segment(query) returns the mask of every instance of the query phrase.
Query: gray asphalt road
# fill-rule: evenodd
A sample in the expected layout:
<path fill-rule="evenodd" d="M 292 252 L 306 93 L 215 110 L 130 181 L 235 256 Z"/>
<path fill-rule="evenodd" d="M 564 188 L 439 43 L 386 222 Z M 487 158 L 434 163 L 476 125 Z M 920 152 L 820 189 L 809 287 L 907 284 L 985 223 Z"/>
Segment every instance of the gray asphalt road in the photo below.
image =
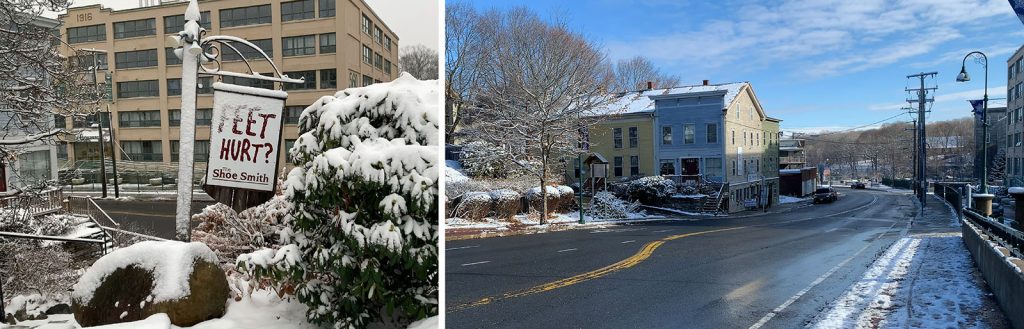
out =
<path fill-rule="evenodd" d="M 811 206 L 786 213 L 744 218 L 663 222 L 599 229 L 447 242 L 446 250 L 446 324 L 452 328 L 747 328 L 759 323 L 766 328 L 787 328 L 802 327 L 850 285 L 897 238 L 913 216 L 915 208 L 907 196 L 871 191 L 842 190 L 843 196 L 836 203 Z"/>
<path fill-rule="evenodd" d="M 124 228 L 128 230 L 170 239 L 174 237 L 176 202 L 172 200 L 160 201 L 144 201 L 140 200 L 124 201 L 101 200 L 97 199 L 96 203 Z M 191 209 L 193 215 L 199 212 L 205 207 L 214 203 L 210 201 L 193 201 Z"/>

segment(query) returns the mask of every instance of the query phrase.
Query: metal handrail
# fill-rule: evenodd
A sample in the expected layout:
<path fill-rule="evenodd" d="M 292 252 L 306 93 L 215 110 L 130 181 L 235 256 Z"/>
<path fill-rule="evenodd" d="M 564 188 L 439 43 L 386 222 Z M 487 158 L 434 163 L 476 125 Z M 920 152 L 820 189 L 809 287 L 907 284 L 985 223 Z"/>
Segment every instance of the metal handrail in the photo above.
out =
<path fill-rule="evenodd" d="M 965 218 L 964 222 L 977 226 L 993 240 L 1009 250 L 1015 257 L 1024 258 L 1024 233 L 969 209 L 964 209 Z"/>

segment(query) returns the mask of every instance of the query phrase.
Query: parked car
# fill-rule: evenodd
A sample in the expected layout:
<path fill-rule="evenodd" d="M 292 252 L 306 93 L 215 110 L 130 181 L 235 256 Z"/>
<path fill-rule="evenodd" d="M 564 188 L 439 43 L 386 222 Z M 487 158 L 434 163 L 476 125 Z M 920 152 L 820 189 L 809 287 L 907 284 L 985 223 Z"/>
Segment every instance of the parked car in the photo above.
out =
<path fill-rule="evenodd" d="M 834 188 L 830 187 L 821 187 L 816 190 L 814 194 L 813 203 L 832 202 L 836 201 L 838 198 L 838 194 Z"/>
<path fill-rule="evenodd" d="M 857 181 L 857 182 L 852 183 L 851 186 L 852 189 L 864 189 L 866 188 L 866 184 L 862 182 Z"/>

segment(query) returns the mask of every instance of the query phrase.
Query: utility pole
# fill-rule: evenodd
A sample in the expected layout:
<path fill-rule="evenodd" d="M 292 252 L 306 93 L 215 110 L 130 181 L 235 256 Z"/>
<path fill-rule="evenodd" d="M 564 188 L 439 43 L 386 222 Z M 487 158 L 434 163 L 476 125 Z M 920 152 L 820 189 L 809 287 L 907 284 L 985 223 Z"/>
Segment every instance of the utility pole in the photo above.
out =
<path fill-rule="evenodd" d="M 916 160 L 917 172 L 915 176 L 915 190 L 923 208 L 926 203 L 927 189 L 927 170 L 926 165 L 927 159 L 926 140 L 926 125 L 925 116 L 927 111 L 926 107 L 926 103 L 934 101 L 934 98 L 928 98 L 928 92 L 936 90 L 938 87 L 925 87 L 925 79 L 928 77 L 935 77 L 938 72 L 929 72 L 909 75 L 905 78 L 918 78 L 920 82 L 920 88 L 906 88 L 907 93 L 912 91 L 917 93 L 917 99 L 907 99 L 908 103 L 917 103 L 917 131 L 915 144 L 918 150 Z"/>
<path fill-rule="evenodd" d="M 103 132 L 103 123 L 102 125 L 103 118 L 102 113 L 98 107 L 95 116 L 97 118 L 98 134 L 98 141 L 100 153 L 99 155 L 100 165 L 100 175 L 102 191 L 102 197 L 107 198 L 107 186 L 105 159 L 105 152 Z M 97 70 L 98 66 L 97 53 L 107 54 L 107 51 L 94 49 L 83 49 L 83 51 L 90 52 L 92 55 L 93 62 L 91 76 L 93 85 L 98 85 L 98 80 L 96 76 L 98 74 Z"/>

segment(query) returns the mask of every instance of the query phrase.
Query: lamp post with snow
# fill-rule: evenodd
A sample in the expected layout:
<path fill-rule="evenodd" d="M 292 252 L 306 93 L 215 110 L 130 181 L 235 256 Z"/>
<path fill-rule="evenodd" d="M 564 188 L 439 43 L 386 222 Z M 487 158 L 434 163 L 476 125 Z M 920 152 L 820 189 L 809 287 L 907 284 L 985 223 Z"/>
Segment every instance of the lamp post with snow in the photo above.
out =
<path fill-rule="evenodd" d="M 961 71 L 955 80 L 958 82 L 966 82 L 971 80 L 966 70 L 966 59 L 972 56 L 980 55 L 982 60 L 978 62 L 984 66 L 985 70 L 984 93 L 983 99 L 982 122 L 982 167 L 980 180 L 981 186 L 981 194 L 988 194 L 988 185 L 987 181 L 988 173 L 988 120 L 987 122 L 988 98 L 987 90 L 988 82 L 988 62 L 987 57 L 983 52 L 977 51 L 973 51 L 964 56 L 962 63 Z"/>

